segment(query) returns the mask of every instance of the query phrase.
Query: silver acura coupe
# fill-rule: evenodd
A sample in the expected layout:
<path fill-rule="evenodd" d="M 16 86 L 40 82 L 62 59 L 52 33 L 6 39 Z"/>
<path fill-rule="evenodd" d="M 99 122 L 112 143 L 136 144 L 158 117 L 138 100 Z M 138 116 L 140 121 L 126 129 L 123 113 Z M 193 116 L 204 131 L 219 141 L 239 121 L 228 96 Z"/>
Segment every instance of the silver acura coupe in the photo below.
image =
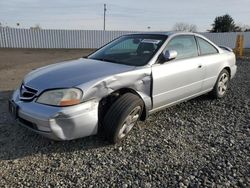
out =
<path fill-rule="evenodd" d="M 13 94 L 9 102 L 9 109 L 16 122 L 40 134 L 55 140 L 69 140 L 93 135 L 100 133 L 113 143 L 117 143 L 125 138 L 138 120 L 145 120 L 149 114 L 173 105 L 207 93 L 211 94 L 215 98 L 223 98 L 227 92 L 230 80 L 234 77 L 237 68 L 235 56 L 231 49 L 226 47 L 219 47 L 201 35 L 192 33 L 181 33 L 170 32 L 166 33 L 148 33 L 124 35 L 114 40 L 91 54 L 87 57 L 61 63 L 54 64 L 34 70 L 25 77 L 20 87 Z"/>

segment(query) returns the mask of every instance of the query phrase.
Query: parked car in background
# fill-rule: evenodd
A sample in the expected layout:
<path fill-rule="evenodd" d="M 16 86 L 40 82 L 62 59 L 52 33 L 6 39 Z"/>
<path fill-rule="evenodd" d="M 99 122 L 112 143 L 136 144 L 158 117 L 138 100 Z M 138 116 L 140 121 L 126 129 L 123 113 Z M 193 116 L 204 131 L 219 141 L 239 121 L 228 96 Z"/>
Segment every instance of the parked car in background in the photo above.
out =
<path fill-rule="evenodd" d="M 10 111 L 17 123 L 47 137 L 58 140 L 69 140 L 97 134 L 100 131 L 110 142 L 117 143 L 126 137 L 138 120 L 145 120 L 149 114 L 209 92 L 214 98 L 221 98 L 226 95 L 230 81 L 236 73 L 235 56 L 231 49 L 224 47 L 219 47 L 201 35 L 192 33 L 169 33 L 148 33 L 124 35 L 109 43 L 88 56 L 88 57 L 51 65 L 34 70 L 25 77 L 20 87 L 14 93 L 9 103 Z"/>

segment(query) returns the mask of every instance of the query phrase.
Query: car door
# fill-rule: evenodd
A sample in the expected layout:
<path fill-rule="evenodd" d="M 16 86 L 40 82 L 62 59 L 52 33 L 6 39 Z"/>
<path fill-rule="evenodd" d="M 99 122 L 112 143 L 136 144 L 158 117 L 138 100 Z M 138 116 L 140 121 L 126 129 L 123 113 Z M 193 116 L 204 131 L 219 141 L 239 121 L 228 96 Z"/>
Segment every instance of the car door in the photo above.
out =
<path fill-rule="evenodd" d="M 159 64 L 154 64 L 152 67 L 152 71 L 153 85 L 152 89 L 153 103 L 153 109 L 156 109 L 167 106 L 179 101 L 183 100 L 200 92 L 201 92 L 202 83 L 204 76 L 204 69 L 201 62 L 198 58 L 198 50 L 195 38 L 193 35 L 178 35 L 171 39 L 164 50 L 173 50 L 177 51 L 177 55 L 176 59 L 166 62 Z"/>
<path fill-rule="evenodd" d="M 206 74 L 203 84 L 202 89 L 203 91 L 210 90 L 214 87 L 214 83 L 215 84 L 218 77 L 218 75 L 222 65 L 223 65 L 223 61 L 225 61 L 224 57 L 221 55 L 219 53 L 218 49 L 212 44 L 206 40 L 200 37 L 196 36 L 196 38 L 200 53 L 200 57 L 199 58 L 202 63 L 203 61 L 203 64 Z"/>

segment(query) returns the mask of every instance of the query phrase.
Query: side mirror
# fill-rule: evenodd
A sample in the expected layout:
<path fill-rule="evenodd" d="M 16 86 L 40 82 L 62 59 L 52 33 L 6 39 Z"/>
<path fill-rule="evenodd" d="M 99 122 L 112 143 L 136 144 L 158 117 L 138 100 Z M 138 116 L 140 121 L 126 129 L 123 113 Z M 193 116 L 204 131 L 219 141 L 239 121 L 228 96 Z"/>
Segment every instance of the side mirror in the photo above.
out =
<path fill-rule="evenodd" d="M 163 53 L 163 57 L 165 61 L 169 61 L 175 59 L 176 58 L 178 54 L 177 51 L 173 50 L 168 50 L 164 52 Z"/>

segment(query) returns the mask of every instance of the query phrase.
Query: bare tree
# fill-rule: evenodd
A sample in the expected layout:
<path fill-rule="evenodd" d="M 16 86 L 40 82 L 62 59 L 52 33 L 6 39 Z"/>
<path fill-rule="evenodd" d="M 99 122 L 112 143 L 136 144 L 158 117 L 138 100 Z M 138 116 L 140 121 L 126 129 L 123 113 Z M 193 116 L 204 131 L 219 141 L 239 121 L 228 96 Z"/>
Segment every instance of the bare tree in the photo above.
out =
<path fill-rule="evenodd" d="M 38 24 L 37 23 L 34 27 L 30 27 L 30 29 L 37 30 L 38 30 L 42 29 L 40 25 Z"/>
<path fill-rule="evenodd" d="M 245 32 L 250 31 L 250 26 L 245 24 L 239 23 L 237 25 L 238 29 L 239 27 L 239 32 Z"/>
<path fill-rule="evenodd" d="M 185 22 L 178 22 L 180 23 L 176 23 L 173 28 L 174 31 L 182 31 L 193 32 L 197 32 L 197 26 L 193 24 L 183 23 Z"/>
<path fill-rule="evenodd" d="M 0 28 L 2 28 L 7 27 L 7 22 L 4 26 L 4 22 L 0 22 Z"/>

